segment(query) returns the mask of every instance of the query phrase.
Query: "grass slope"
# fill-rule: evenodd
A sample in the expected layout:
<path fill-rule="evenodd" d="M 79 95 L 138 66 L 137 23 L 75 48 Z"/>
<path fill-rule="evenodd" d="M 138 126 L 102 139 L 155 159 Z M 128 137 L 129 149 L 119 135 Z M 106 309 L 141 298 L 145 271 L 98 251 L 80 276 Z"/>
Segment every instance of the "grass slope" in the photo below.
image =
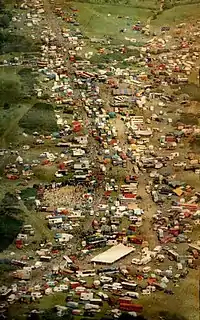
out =
<path fill-rule="evenodd" d="M 57 124 L 53 107 L 52 105 L 44 103 L 37 103 L 30 109 L 29 109 L 27 113 L 20 119 L 19 124 L 25 131 L 29 133 L 34 133 L 32 132 L 37 131 L 40 133 L 50 133 L 54 131 L 57 131 Z"/>
<path fill-rule="evenodd" d="M 131 36 L 135 37 L 135 34 L 132 30 L 132 25 L 139 20 L 145 23 L 152 14 L 152 10 L 141 8 L 134 8 L 130 6 L 118 5 L 117 6 L 109 4 L 107 5 L 101 5 L 86 3 L 78 3 L 76 2 L 72 4 L 79 9 L 78 18 L 79 23 L 80 21 L 81 28 L 84 33 L 89 36 L 97 36 L 102 37 L 105 35 L 114 36 L 117 38 L 124 39 L 124 35 L 120 33 L 120 29 L 127 28 L 126 36 Z M 121 18 L 117 18 L 120 16 Z"/>

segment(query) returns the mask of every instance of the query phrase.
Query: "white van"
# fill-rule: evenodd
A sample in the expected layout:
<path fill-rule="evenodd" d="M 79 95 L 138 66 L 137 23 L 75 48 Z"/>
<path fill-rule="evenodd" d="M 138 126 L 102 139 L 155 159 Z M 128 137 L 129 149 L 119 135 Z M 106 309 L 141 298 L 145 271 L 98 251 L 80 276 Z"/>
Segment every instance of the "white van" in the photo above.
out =
<path fill-rule="evenodd" d="M 137 299 L 139 298 L 139 293 L 135 292 L 131 292 L 131 290 L 129 293 L 129 291 L 125 293 L 125 297 L 126 296 Z"/>

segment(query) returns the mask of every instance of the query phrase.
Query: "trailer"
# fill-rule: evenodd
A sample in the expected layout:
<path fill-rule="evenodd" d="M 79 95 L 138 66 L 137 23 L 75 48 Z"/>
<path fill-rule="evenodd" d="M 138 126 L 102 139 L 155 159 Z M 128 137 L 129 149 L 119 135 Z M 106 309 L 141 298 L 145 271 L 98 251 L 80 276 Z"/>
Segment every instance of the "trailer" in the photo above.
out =
<path fill-rule="evenodd" d="M 135 290 L 136 286 L 137 288 L 137 283 L 133 282 L 123 282 L 121 283 L 124 289 L 131 290 Z"/>
<path fill-rule="evenodd" d="M 138 304 L 128 303 L 121 303 L 119 307 L 120 310 L 124 311 L 128 311 L 128 312 L 130 311 L 139 312 L 139 313 L 143 311 L 143 306 Z"/>

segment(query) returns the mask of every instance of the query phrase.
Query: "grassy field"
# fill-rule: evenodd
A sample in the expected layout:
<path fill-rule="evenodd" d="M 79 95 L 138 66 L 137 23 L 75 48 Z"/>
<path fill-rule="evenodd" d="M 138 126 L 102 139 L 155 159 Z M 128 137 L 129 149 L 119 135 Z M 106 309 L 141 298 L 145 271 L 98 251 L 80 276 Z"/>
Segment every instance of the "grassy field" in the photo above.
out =
<path fill-rule="evenodd" d="M 94 37 L 113 36 L 117 39 L 121 40 L 125 38 L 125 37 L 142 38 L 140 33 L 134 32 L 132 29 L 132 25 L 138 21 L 140 21 L 144 24 L 151 22 L 152 27 L 157 29 L 158 26 L 173 25 L 184 22 L 187 22 L 189 17 L 198 18 L 200 17 L 200 6 L 199 2 L 195 0 L 191 1 L 181 0 L 183 1 L 165 1 L 166 5 L 163 12 L 159 12 L 159 1 L 134 1 L 130 0 L 124 1 L 119 1 L 91 0 L 89 1 L 84 1 L 67 3 L 67 8 L 72 6 L 78 9 L 78 21 L 80 22 L 81 28 L 85 35 Z M 126 33 L 120 33 L 120 29 L 127 29 Z M 157 13 L 155 19 L 151 18 Z"/>
<path fill-rule="evenodd" d="M 191 4 L 191 2 L 183 5 L 177 5 L 172 8 L 164 10 L 162 13 L 158 15 L 156 19 L 151 22 L 151 25 L 156 27 L 161 26 L 166 26 L 164 25 L 170 26 L 174 26 L 177 24 L 186 22 L 187 23 L 189 18 L 198 19 L 200 18 L 200 5 L 199 3 L 195 4 Z"/>
<path fill-rule="evenodd" d="M 132 25 L 139 20 L 144 23 L 145 23 L 152 14 L 152 9 L 139 8 L 130 6 L 118 5 L 106 4 L 108 5 L 103 4 L 83 3 L 73 2 L 73 6 L 77 7 L 79 11 L 78 16 L 78 21 L 80 22 L 81 28 L 85 35 L 95 37 L 103 37 L 104 35 L 109 36 L 114 36 L 119 39 L 124 39 L 125 36 L 130 36 L 134 37 L 138 34 L 132 31 Z M 127 32 L 124 34 L 120 33 L 120 30 L 126 28 Z"/>
<path fill-rule="evenodd" d="M 81 1 L 77 1 L 76 4 L 77 6 L 77 3 L 86 3 L 98 5 L 110 5 L 118 7 L 131 7 L 145 9 L 151 9 L 149 10 L 158 9 L 159 7 L 159 2 L 154 0 L 142 0 L 144 1 L 138 0 L 87 0 L 89 1 L 79 0 Z"/>
<path fill-rule="evenodd" d="M 28 111 L 24 116 L 20 119 L 19 124 L 27 133 L 32 133 L 35 131 L 37 131 L 41 133 L 51 133 L 58 130 L 53 106 L 51 104 L 41 103 L 35 103 Z"/>

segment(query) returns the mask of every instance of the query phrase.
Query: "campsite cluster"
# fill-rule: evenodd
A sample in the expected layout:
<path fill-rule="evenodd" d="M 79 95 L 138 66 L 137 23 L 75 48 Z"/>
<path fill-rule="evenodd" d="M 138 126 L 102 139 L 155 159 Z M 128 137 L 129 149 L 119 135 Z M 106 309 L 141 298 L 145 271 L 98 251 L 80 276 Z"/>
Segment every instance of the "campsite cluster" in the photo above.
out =
<path fill-rule="evenodd" d="M 144 40 L 139 45 L 137 39 L 125 37 L 126 45 L 113 45 L 111 39 L 85 38 L 78 21 L 78 11 L 73 7 L 67 12 L 54 6 L 55 23 L 46 22 L 45 13 L 49 6 L 41 0 L 23 2 L 12 22 L 17 25 L 21 18 L 27 28 L 40 28 L 41 54 L 36 63 L 41 80 L 35 89 L 38 99 L 48 93 L 47 102 L 53 104 L 58 129 L 49 134 L 33 131 L 30 135 L 24 129 L 23 136 L 31 142 L 16 150 L 2 148 L 0 157 L 9 156 L 13 161 L 5 165 L 3 178 L 17 182 L 16 193 L 19 203 L 23 198 L 23 185 L 33 188 L 35 192 L 34 196 L 26 197 L 25 202 L 32 202 L 32 215 L 44 217 L 44 228 L 50 229 L 51 238 L 45 237 L 35 251 L 29 252 L 36 229 L 33 224 L 24 225 L 15 242 L 16 249 L 9 258 L 5 253 L 8 263 L 18 267 L 12 274 L 13 285 L 1 287 L 1 298 L 6 301 L 0 305 L 3 313 L 8 305 L 15 303 L 34 303 L 46 295 L 55 295 L 59 292 L 66 293 L 66 305 L 56 307 L 59 314 L 69 312 L 75 315 L 93 315 L 106 312 L 117 318 L 124 310 L 135 316 L 145 310 L 144 296 L 155 296 L 161 293 L 173 295 L 192 270 L 198 268 L 200 247 L 198 240 L 200 192 L 184 180 L 184 174 L 192 176 L 193 180 L 199 179 L 200 161 L 197 154 L 191 150 L 191 145 L 198 142 L 200 127 L 197 122 L 190 124 L 186 120 L 185 112 L 192 102 L 187 94 L 182 94 L 180 89 L 187 84 L 199 58 L 198 44 L 200 33 L 200 24 L 196 23 L 189 29 L 184 23 L 172 30 L 165 28 L 154 34 L 149 27 L 136 21 L 131 28 Z M 46 171 L 54 169 L 54 176 L 52 181 L 38 183 L 34 173 L 37 168 Z M 110 57 L 121 56 L 120 61 Z M 30 155 L 33 149 L 35 156 Z"/>

